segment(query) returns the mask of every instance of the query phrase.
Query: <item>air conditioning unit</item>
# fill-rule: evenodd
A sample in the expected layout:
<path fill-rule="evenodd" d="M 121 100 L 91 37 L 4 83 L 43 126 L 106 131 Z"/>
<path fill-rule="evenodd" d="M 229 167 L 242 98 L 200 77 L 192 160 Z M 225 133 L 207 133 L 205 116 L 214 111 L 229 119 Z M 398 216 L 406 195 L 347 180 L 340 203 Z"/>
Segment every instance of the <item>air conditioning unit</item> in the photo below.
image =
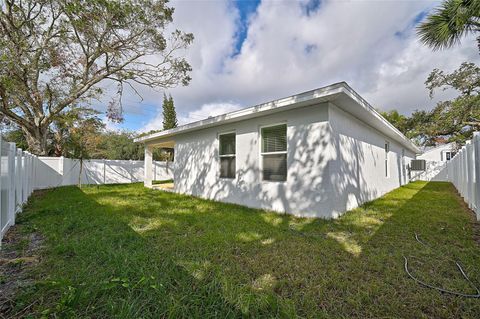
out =
<path fill-rule="evenodd" d="M 413 171 L 425 171 L 426 169 L 426 160 L 411 160 L 411 162 L 410 169 Z"/>

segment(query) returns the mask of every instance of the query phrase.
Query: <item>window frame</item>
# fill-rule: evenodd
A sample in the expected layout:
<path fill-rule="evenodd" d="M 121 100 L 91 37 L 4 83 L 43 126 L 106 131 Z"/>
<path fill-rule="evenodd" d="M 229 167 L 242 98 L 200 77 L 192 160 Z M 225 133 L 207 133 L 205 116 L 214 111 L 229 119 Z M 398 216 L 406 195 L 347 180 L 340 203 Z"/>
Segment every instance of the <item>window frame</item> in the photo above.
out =
<path fill-rule="evenodd" d="M 384 146 L 384 158 L 385 156 L 384 163 L 384 174 L 385 178 L 389 178 L 390 176 L 389 158 L 390 150 L 390 142 L 386 140 L 385 139 Z"/>
<path fill-rule="evenodd" d="M 287 121 L 281 121 L 283 122 L 278 122 L 270 124 L 260 125 L 258 130 L 259 142 L 259 163 L 261 182 L 270 183 L 285 183 L 288 179 L 288 128 Z M 267 152 L 263 152 L 263 137 L 262 130 L 266 128 L 274 127 L 279 126 L 283 126 L 283 124 L 286 128 L 286 151 Z M 264 162 L 264 155 L 279 155 L 281 154 L 285 154 L 286 158 L 287 171 L 285 176 L 285 180 L 273 180 L 265 179 L 263 174 Z"/>
<path fill-rule="evenodd" d="M 219 179 L 232 180 L 236 179 L 237 177 L 237 173 L 236 175 L 237 169 L 236 155 L 237 147 L 237 141 L 236 137 L 237 135 L 235 130 L 231 131 L 229 131 L 218 133 L 217 132 L 218 148 L 218 175 Z M 233 134 L 235 138 L 235 153 L 231 154 L 225 154 L 221 155 L 220 153 L 221 141 L 220 142 L 221 136 L 227 135 L 231 135 Z M 233 157 L 234 158 L 235 168 L 234 172 L 234 176 L 232 177 L 221 176 L 221 159 L 224 158 L 231 158 Z"/>
<path fill-rule="evenodd" d="M 452 151 L 446 151 L 445 153 L 445 157 L 446 161 L 450 161 L 454 157 L 456 153 Z"/>

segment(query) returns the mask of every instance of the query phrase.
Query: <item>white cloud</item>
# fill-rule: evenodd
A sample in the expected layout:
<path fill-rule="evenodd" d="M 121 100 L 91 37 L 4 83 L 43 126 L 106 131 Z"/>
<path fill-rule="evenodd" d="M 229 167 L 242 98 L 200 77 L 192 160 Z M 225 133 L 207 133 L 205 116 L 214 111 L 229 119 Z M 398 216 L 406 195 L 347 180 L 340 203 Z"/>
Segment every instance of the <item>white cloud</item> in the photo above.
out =
<path fill-rule="evenodd" d="M 170 3 L 175 7 L 174 22 L 177 28 L 195 35 L 194 43 L 186 54 L 193 67 L 191 84 L 187 87 L 179 87 L 171 90 L 181 122 L 197 120 L 204 115 L 213 115 L 213 110 L 217 109 L 223 112 L 242 106 L 246 107 L 340 81 L 346 81 L 373 105 L 385 109 L 397 108 L 404 113 L 409 113 L 413 110 L 431 107 L 439 99 L 448 97 L 448 92 L 431 101 L 424 86 L 424 81 L 433 68 L 452 70 L 465 61 L 480 62 L 478 51 L 474 39 L 465 39 L 462 45 L 450 50 L 434 52 L 419 43 L 415 35 L 414 22 L 421 13 L 431 9 L 439 2 L 422 1 L 322 1 L 319 9 L 307 16 L 298 1 L 263 1 L 249 21 L 248 34 L 239 53 L 233 57 L 239 14 L 231 2 L 223 1 L 176 1 Z M 144 117 L 145 121 L 144 130 L 161 128 L 161 93 L 155 93 L 149 90 L 141 90 L 147 102 L 149 110 Z M 127 112 L 142 112 L 143 104 L 126 105 Z"/>
<path fill-rule="evenodd" d="M 462 61 L 474 61 L 478 62 L 479 58 L 478 52 L 474 46 L 474 38 L 470 37 L 465 40 L 463 45 L 449 50 L 432 53 L 430 49 L 420 44 L 417 39 L 412 38 L 405 49 L 391 59 L 382 63 L 378 70 L 378 76 L 376 80 L 377 85 L 364 93 L 365 98 L 375 102 L 375 106 L 385 109 L 391 109 L 395 108 L 399 109 L 404 113 L 408 114 L 417 109 L 424 109 L 437 103 L 438 101 L 453 98 L 458 92 L 436 90 L 433 100 L 429 98 L 429 95 L 424 83 L 433 68 L 437 68 L 449 72 L 459 67 Z"/>
<path fill-rule="evenodd" d="M 102 120 L 105 124 L 105 129 L 109 131 L 114 131 L 118 132 L 122 130 L 121 124 L 113 122 L 107 120 L 106 116 L 104 116 L 103 115 Z"/>

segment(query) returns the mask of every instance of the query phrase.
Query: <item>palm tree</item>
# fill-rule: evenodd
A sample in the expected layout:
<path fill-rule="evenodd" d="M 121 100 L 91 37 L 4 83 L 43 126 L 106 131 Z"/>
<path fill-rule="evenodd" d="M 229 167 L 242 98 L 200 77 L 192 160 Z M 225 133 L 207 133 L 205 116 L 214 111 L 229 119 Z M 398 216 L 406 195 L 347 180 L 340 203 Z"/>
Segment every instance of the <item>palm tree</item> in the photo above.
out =
<path fill-rule="evenodd" d="M 417 33 L 423 43 L 435 50 L 444 49 L 449 48 L 459 43 L 461 38 L 470 33 L 480 32 L 480 0 L 446 0 L 430 14 L 424 22 L 418 26 Z M 476 40 L 480 51 L 480 35 Z"/>

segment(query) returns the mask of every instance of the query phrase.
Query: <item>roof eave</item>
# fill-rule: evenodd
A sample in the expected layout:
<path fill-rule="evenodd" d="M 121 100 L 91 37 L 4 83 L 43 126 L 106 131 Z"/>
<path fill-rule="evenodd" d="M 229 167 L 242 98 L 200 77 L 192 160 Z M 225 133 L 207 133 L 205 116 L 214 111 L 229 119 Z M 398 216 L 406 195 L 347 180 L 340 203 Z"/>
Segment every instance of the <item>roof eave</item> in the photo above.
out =
<path fill-rule="evenodd" d="M 385 119 L 365 100 L 357 93 L 345 82 L 340 82 L 328 86 L 280 99 L 210 118 L 180 126 L 176 128 L 155 133 L 135 139 L 135 142 L 141 142 L 146 143 L 154 141 L 158 139 L 171 137 L 180 134 L 238 121 L 304 106 L 330 101 L 334 101 L 338 99 L 340 95 L 344 95 L 369 112 L 372 119 L 377 122 L 377 129 L 379 129 L 385 134 L 393 138 L 417 154 L 422 153 L 420 149 L 410 140 L 404 136 L 401 132 Z M 351 114 L 353 112 L 348 108 L 342 108 Z"/>

